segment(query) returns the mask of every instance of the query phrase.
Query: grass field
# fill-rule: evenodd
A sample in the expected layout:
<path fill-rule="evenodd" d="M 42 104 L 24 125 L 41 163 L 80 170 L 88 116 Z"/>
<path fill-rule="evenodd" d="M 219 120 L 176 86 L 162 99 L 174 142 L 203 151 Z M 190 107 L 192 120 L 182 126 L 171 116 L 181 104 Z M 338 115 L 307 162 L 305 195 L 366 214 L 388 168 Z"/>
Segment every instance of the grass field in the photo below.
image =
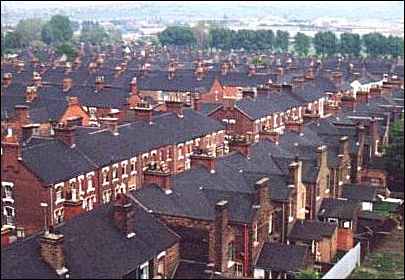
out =
<path fill-rule="evenodd" d="M 404 279 L 404 234 L 403 230 L 395 229 L 391 235 L 385 237 L 374 251 L 366 257 L 361 266 L 356 269 L 348 279 Z"/>

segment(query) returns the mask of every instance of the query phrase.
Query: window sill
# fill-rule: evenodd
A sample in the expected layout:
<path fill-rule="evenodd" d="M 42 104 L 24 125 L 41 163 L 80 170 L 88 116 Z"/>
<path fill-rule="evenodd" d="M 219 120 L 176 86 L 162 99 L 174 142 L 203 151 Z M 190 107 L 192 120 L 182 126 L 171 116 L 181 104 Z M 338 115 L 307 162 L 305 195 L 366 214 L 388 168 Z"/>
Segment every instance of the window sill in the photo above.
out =
<path fill-rule="evenodd" d="M 14 199 L 13 199 L 9 197 L 6 197 L 1 200 L 4 202 L 8 202 L 14 204 Z"/>

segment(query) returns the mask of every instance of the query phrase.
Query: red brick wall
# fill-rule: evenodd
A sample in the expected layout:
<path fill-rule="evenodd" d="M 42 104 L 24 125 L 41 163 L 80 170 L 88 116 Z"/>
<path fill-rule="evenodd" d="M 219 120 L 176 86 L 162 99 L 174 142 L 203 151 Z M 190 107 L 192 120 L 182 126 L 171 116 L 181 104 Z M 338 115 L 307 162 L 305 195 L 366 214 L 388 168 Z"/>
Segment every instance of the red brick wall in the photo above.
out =
<path fill-rule="evenodd" d="M 342 228 L 340 228 L 338 229 L 337 238 L 337 249 L 343 251 L 347 251 L 354 247 L 353 231 L 350 229 Z"/>
<path fill-rule="evenodd" d="M 40 206 L 40 202 L 44 202 L 51 206 L 50 194 L 49 193 L 49 188 L 44 187 L 40 180 L 20 161 L 16 160 L 11 161 L 9 159 L 6 163 L 2 161 L 1 172 L 1 180 L 14 183 L 13 194 L 15 209 L 15 215 L 16 227 L 23 227 L 26 236 L 41 230 L 44 226 L 44 217 L 43 210 Z M 51 221 L 51 212 L 48 208 L 48 222 Z"/>
<path fill-rule="evenodd" d="M 211 88 L 208 93 L 202 94 L 201 97 L 200 101 L 203 102 L 211 102 L 209 103 L 216 102 L 222 102 L 224 93 L 223 88 L 217 79 L 216 78 Z"/>

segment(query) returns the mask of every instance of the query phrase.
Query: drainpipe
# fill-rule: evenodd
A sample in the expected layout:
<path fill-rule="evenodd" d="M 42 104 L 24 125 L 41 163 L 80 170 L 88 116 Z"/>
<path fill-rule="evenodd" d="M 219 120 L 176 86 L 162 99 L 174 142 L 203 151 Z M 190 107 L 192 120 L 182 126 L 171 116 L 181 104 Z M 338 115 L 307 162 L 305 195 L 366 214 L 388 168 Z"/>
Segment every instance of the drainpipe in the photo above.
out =
<path fill-rule="evenodd" d="M 283 205 L 282 208 L 282 228 L 281 239 L 281 243 L 284 243 L 285 227 L 285 203 L 281 204 Z"/>
<path fill-rule="evenodd" d="M 248 235 L 247 224 L 244 224 L 244 267 L 244 276 L 247 277 L 248 265 Z"/>

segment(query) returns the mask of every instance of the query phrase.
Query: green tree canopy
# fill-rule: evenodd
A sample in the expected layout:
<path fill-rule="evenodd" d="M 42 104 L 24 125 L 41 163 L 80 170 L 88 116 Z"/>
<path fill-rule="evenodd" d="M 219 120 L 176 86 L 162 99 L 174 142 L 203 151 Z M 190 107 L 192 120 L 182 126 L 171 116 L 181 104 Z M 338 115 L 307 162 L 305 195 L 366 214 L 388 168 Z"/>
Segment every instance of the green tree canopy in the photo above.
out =
<path fill-rule="evenodd" d="M 301 56 L 307 56 L 309 52 L 311 45 L 311 38 L 308 36 L 302 33 L 298 32 L 294 38 L 294 49 L 297 54 Z"/>
<path fill-rule="evenodd" d="M 43 41 L 48 44 L 57 43 L 62 43 L 71 40 L 73 35 L 73 31 L 71 25 L 71 23 L 68 17 L 60 15 L 56 15 L 51 18 L 51 20 L 44 25 L 42 29 L 41 36 Z"/>
<path fill-rule="evenodd" d="M 80 35 L 80 41 L 83 42 L 88 42 L 96 45 L 100 44 L 106 40 L 108 36 L 107 32 L 106 31 L 99 23 L 89 22 L 91 21 L 87 21 L 82 23 L 82 29 Z"/>
<path fill-rule="evenodd" d="M 384 55 L 386 51 L 386 45 L 385 47 L 386 42 L 386 38 L 381 33 L 373 32 L 375 33 L 370 33 L 363 35 L 362 40 L 363 40 L 363 44 L 366 50 L 366 53 L 371 56 L 377 56 Z"/>
<path fill-rule="evenodd" d="M 390 184 L 393 184 L 402 188 L 397 191 L 404 191 L 404 118 L 403 113 L 400 120 L 393 123 L 390 130 L 390 144 L 386 147 L 385 152 L 384 159 L 386 170 L 389 175 L 389 180 Z"/>
<path fill-rule="evenodd" d="M 319 32 L 315 34 L 313 41 L 314 47 L 317 54 L 320 55 L 325 56 L 325 55 L 329 56 L 333 55 L 337 53 L 337 45 L 338 43 L 336 35 L 332 32 L 330 31 L 326 31 L 328 32 Z"/>
<path fill-rule="evenodd" d="M 356 56 L 357 58 L 360 54 L 361 50 L 361 40 L 360 35 L 351 33 L 342 33 L 340 37 L 340 53 L 344 55 Z"/>
<path fill-rule="evenodd" d="M 22 38 L 20 33 L 16 32 L 6 32 L 4 36 L 4 49 L 7 50 L 14 49 L 18 49 L 22 47 Z"/>
<path fill-rule="evenodd" d="M 386 49 L 385 53 L 392 56 L 393 57 L 403 57 L 404 55 L 404 39 L 400 37 L 389 35 L 386 39 Z"/>
<path fill-rule="evenodd" d="M 169 27 L 168 27 L 158 35 L 159 41 L 160 41 L 162 45 L 186 46 L 190 46 L 195 44 L 196 43 L 196 39 L 193 33 L 191 28 L 187 27 L 179 26 L 171 26 Z"/>
<path fill-rule="evenodd" d="M 67 61 L 73 61 L 76 56 L 77 53 L 75 49 L 71 43 L 66 42 L 61 44 L 56 47 L 56 54 L 61 55 L 59 56 L 66 55 L 67 59 Z"/>
<path fill-rule="evenodd" d="M 280 50 L 284 52 L 288 51 L 289 41 L 289 33 L 285 31 L 277 30 L 276 34 L 275 43 L 275 47 Z"/>
<path fill-rule="evenodd" d="M 36 41 L 41 39 L 41 31 L 44 24 L 43 20 L 37 18 L 34 18 L 30 19 L 24 19 L 19 21 L 16 27 L 16 32 L 20 34 L 21 36 L 21 43 L 23 47 L 27 47 L 32 43 L 30 42 Z"/>

